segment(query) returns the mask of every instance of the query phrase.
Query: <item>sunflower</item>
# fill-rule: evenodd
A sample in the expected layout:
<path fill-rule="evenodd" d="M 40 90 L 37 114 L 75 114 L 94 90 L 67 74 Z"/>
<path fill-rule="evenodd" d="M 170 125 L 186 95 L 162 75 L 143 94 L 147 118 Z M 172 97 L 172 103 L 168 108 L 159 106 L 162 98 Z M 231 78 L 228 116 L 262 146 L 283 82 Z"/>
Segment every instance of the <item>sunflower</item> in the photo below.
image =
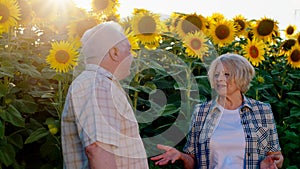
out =
<path fill-rule="evenodd" d="M 77 38 L 77 37 L 81 38 L 85 31 L 95 26 L 99 23 L 99 20 L 92 16 L 86 16 L 88 17 L 81 18 L 73 21 L 67 26 L 68 30 L 68 34 L 69 38 Z"/>
<path fill-rule="evenodd" d="M 214 13 L 210 16 L 209 16 L 206 18 L 210 21 L 208 22 L 215 23 L 220 22 L 220 21 L 225 19 L 225 16 L 223 14 L 216 12 Z"/>
<path fill-rule="evenodd" d="M 59 42 L 53 42 L 51 43 L 52 49 L 50 50 L 50 54 L 47 56 L 46 61 L 50 64 L 50 68 L 54 69 L 57 72 L 67 72 L 75 66 L 77 65 L 78 53 L 72 44 L 66 41 L 61 41 Z"/>
<path fill-rule="evenodd" d="M 278 55 L 283 55 L 287 54 L 296 43 L 296 40 L 294 39 L 288 39 L 284 41 L 280 46 L 280 54 Z"/>
<path fill-rule="evenodd" d="M 143 44 L 145 48 L 150 50 L 154 50 L 160 45 L 159 41 L 162 39 L 160 38 L 161 39 L 156 41 L 145 43 Z"/>
<path fill-rule="evenodd" d="M 290 38 L 294 36 L 297 28 L 296 27 L 295 25 L 288 25 L 286 29 L 285 30 L 285 36 L 288 38 Z"/>
<path fill-rule="evenodd" d="M 220 20 L 220 21 L 210 25 L 210 35 L 214 44 L 221 46 L 222 46 L 226 45 L 230 43 L 234 40 L 235 36 L 236 28 L 235 30 L 234 23 L 231 21 L 227 20 L 223 19 L 225 20 Z"/>
<path fill-rule="evenodd" d="M 118 1 L 119 0 L 92 0 L 91 4 L 93 11 L 98 12 L 105 15 L 110 15 L 116 13 L 117 9 L 120 5 Z"/>
<path fill-rule="evenodd" d="M 154 14 L 150 12 L 141 12 L 143 13 L 138 13 L 132 17 L 132 30 L 134 35 L 140 40 L 143 45 L 157 45 L 156 48 L 159 44 L 160 39 L 161 41 L 161 35 L 162 25 L 160 22 L 160 16 L 156 14 Z"/>
<path fill-rule="evenodd" d="M 293 46 L 289 53 L 287 58 L 288 64 L 290 64 L 292 68 L 300 68 L 300 45 L 296 45 L 294 46 Z"/>
<path fill-rule="evenodd" d="M 145 13 L 146 14 L 150 12 L 150 11 L 145 9 L 139 8 L 134 8 L 132 15 L 133 14 L 134 15 L 142 13 Z"/>
<path fill-rule="evenodd" d="M 68 40 L 67 40 L 70 44 L 71 42 L 71 44 L 74 48 L 79 49 L 80 48 L 82 44 L 79 37 L 78 36 L 76 37 L 68 37 Z"/>
<path fill-rule="evenodd" d="M 112 14 L 106 16 L 105 21 L 111 21 L 120 22 L 120 15 L 116 13 L 112 13 Z"/>
<path fill-rule="evenodd" d="M 296 42 L 297 40 L 298 45 L 300 45 L 300 32 L 296 34 L 295 36 Z"/>
<path fill-rule="evenodd" d="M 130 41 L 131 47 L 131 53 L 134 55 L 132 56 L 136 56 L 137 55 L 135 51 L 136 50 L 140 49 L 138 42 L 138 39 L 133 33 L 130 29 L 131 28 L 127 28 L 125 31 L 125 34 L 128 39 L 129 43 Z"/>
<path fill-rule="evenodd" d="M 197 15 L 195 12 L 194 14 L 186 15 L 180 18 L 180 19 L 176 28 L 176 31 L 181 38 L 185 37 L 188 33 L 194 33 L 197 31 L 205 31 L 206 25 L 206 19 L 201 15 Z"/>
<path fill-rule="evenodd" d="M 257 21 L 256 22 L 256 23 L 253 30 L 254 36 L 265 41 L 270 41 L 275 34 L 276 36 L 276 32 L 278 32 L 278 23 L 275 21 L 271 19 L 265 17 Z"/>
<path fill-rule="evenodd" d="M 176 28 L 177 28 L 179 22 L 184 15 L 180 13 L 174 12 L 172 12 L 170 16 L 169 21 L 168 30 L 166 30 L 172 33 L 176 32 Z"/>
<path fill-rule="evenodd" d="M 28 1 L 24 0 L 18 0 L 18 3 L 20 7 L 20 12 L 21 14 L 20 19 L 20 23 L 25 25 L 31 21 L 32 19 L 33 12 L 32 11 L 30 4 L 29 5 Z"/>
<path fill-rule="evenodd" d="M 262 40 L 254 39 L 251 42 L 248 38 L 248 42 L 246 46 L 244 46 L 245 56 L 254 66 L 258 66 L 263 60 L 265 60 L 264 56 L 265 52 L 264 47 L 265 49 L 265 45 L 263 41 Z"/>
<path fill-rule="evenodd" d="M 248 32 L 247 31 L 248 26 L 249 28 L 249 24 L 247 20 L 244 16 L 240 15 L 238 15 L 233 18 L 234 25 L 236 28 L 236 35 L 238 36 L 242 36 L 247 37 Z"/>
<path fill-rule="evenodd" d="M 0 23 L 0 36 L 1 38 L 1 34 L 2 34 L 4 30 L 2 25 Z M 2 17 L 1 15 L 0 18 L 0 22 L 2 18 Z"/>
<path fill-rule="evenodd" d="M 260 75 L 258 75 L 256 79 L 258 83 L 259 83 L 263 84 L 265 81 L 264 77 Z"/>
<path fill-rule="evenodd" d="M 202 31 L 197 31 L 194 33 L 189 33 L 184 37 L 183 42 L 184 42 L 183 46 L 187 48 L 186 49 L 185 51 L 188 55 L 193 57 L 202 59 L 204 54 L 208 51 L 208 45 L 206 44 L 208 40 Z"/>
<path fill-rule="evenodd" d="M 0 16 L 2 16 L 2 18 L 0 20 L 0 25 L 2 25 L 3 32 L 8 32 L 10 28 L 11 27 L 15 26 L 18 24 L 18 20 L 20 20 L 20 14 L 21 16 L 20 9 L 20 8 L 16 0 L 0 0 Z"/>

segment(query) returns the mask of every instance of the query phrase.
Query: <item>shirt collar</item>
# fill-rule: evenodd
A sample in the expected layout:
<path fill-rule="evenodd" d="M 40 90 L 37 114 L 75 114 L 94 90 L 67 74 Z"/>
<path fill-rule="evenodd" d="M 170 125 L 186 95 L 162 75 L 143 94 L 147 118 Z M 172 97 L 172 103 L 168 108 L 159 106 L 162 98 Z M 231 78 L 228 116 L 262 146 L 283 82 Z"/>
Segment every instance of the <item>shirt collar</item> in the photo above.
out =
<path fill-rule="evenodd" d="M 116 80 L 117 82 L 117 79 L 113 74 L 102 67 L 98 65 L 94 64 L 86 64 L 85 70 L 88 71 L 94 71 L 112 80 Z"/>
<path fill-rule="evenodd" d="M 241 106 L 239 107 L 242 109 L 246 108 L 245 107 L 250 109 L 251 111 L 252 109 L 252 105 L 248 98 L 244 95 L 242 95 L 243 97 L 243 101 Z M 217 98 L 216 98 L 212 100 L 211 111 L 216 111 L 216 110 L 220 112 L 222 111 L 217 102 Z"/>

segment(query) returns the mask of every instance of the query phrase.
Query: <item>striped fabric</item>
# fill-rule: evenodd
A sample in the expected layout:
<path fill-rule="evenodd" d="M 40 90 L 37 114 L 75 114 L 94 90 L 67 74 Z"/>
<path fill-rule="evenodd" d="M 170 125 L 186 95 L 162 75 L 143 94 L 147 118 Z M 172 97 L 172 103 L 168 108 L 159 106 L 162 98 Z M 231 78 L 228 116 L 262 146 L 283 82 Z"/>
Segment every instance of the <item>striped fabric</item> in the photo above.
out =
<path fill-rule="evenodd" d="M 241 124 L 242 124 L 244 130 L 246 143 L 245 149 L 244 162 L 244 166 L 241 166 L 241 168 L 250 169 L 254 169 L 259 168 L 260 161 L 266 157 L 267 152 L 275 152 L 281 150 L 279 143 L 276 127 L 270 104 L 265 103 L 243 96 L 243 103 L 240 109 Z M 206 169 L 210 169 L 209 155 L 210 151 L 209 149 L 210 139 L 212 135 L 213 130 L 217 125 L 221 114 L 219 109 L 217 106 L 216 100 L 212 100 L 195 106 L 187 142 L 183 150 L 189 154 L 194 154 L 196 158 L 197 162 L 197 168 Z"/>
<path fill-rule="evenodd" d="M 73 169 L 89 169 L 88 161 L 84 148 L 89 145 L 97 141 L 108 144 L 114 147 L 113 152 L 115 154 L 116 162 L 118 169 L 147 169 L 148 167 L 147 158 L 143 143 L 139 135 L 138 123 L 137 122 L 132 109 L 128 101 L 125 93 L 119 83 L 111 73 L 96 65 L 87 65 L 86 70 L 81 73 L 73 82 L 69 89 L 64 109 L 62 116 L 62 120 L 61 124 L 62 128 L 62 143 L 64 163 L 64 168 Z"/>

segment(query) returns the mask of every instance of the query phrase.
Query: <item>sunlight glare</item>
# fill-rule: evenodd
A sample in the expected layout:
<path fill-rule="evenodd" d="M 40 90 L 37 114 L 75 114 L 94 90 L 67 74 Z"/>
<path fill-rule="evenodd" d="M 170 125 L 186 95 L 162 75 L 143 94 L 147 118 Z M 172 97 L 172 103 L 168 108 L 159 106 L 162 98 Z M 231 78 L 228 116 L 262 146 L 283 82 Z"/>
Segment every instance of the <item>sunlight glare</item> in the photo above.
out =
<path fill-rule="evenodd" d="M 81 8 L 86 10 L 89 11 L 91 10 L 91 0 L 72 0 L 78 8 Z"/>

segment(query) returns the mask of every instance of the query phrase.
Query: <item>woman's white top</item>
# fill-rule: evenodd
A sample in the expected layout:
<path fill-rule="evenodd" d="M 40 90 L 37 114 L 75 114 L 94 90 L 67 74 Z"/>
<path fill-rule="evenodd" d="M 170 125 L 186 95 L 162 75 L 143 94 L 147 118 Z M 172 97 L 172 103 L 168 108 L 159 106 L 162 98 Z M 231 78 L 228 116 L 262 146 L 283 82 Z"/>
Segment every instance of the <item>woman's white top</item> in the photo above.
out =
<path fill-rule="evenodd" d="M 210 169 L 240 169 L 244 167 L 245 141 L 245 137 L 240 118 L 239 112 L 239 108 L 235 110 L 229 110 L 222 108 L 224 107 L 219 106 L 222 114 L 219 123 L 215 129 L 212 135 L 210 142 Z"/>

